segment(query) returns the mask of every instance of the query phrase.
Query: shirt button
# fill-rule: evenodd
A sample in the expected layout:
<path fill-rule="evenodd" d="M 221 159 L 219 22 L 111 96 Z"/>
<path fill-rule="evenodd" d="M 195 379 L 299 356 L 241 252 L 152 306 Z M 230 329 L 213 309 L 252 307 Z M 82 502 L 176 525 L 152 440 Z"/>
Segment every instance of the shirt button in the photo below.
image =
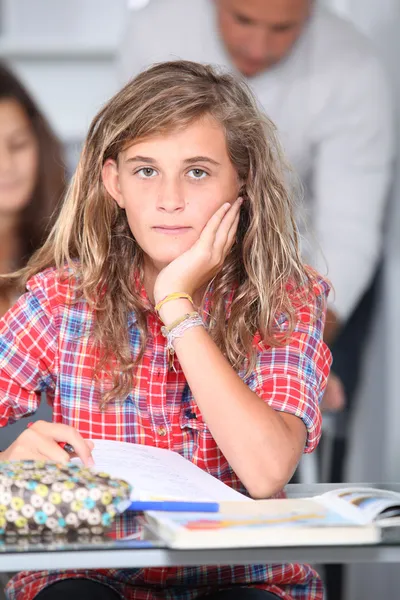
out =
<path fill-rule="evenodd" d="M 159 436 L 165 436 L 167 432 L 166 428 L 163 426 L 161 426 L 157 428 L 157 432 Z"/>

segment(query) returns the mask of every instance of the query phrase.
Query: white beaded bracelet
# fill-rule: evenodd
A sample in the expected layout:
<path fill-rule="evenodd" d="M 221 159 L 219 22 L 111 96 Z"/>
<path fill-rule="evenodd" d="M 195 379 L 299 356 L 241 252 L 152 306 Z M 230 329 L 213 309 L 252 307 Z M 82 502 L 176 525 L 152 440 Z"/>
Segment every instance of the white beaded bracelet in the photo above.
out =
<path fill-rule="evenodd" d="M 175 353 L 174 345 L 173 344 L 176 339 L 182 337 L 185 331 L 191 328 L 200 326 L 204 327 L 204 323 L 199 314 L 197 313 L 190 313 L 183 320 L 170 330 L 164 326 L 160 329 L 162 333 L 167 340 L 167 351 L 169 355 L 169 368 L 175 370 L 173 364 L 173 357 Z"/>

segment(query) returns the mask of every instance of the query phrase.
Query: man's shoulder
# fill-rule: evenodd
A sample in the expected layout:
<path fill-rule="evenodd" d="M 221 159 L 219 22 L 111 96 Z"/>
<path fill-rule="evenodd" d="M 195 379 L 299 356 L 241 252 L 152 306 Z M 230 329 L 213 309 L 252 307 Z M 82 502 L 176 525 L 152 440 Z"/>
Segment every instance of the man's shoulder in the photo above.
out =
<path fill-rule="evenodd" d="M 319 7 L 315 12 L 310 29 L 309 35 L 314 46 L 316 60 L 320 63 L 324 65 L 324 69 L 337 68 L 344 72 L 372 62 L 375 63 L 377 58 L 372 44 L 364 34 L 357 30 L 352 23 L 329 10 L 323 7 Z"/>

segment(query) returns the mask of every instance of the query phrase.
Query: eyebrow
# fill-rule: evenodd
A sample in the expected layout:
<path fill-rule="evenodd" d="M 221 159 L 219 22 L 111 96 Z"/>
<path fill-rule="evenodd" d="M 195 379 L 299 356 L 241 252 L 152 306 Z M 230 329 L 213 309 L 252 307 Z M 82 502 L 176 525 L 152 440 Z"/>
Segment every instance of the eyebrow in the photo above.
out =
<path fill-rule="evenodd" d="M 242 13 L 235 11 L 233 13 L 235 18 L 238 19 L 245 21 L 249 23 L 256 24 L 257 22 L 257 20 Z"/>
<path fill-rule="evenodd" d="M 270 23 L 267 25 L 269 29 L 278 30 L 283 30 L 290 29 L 296 26 L 298 24 L 294 21 L 283 21 L 285 22 Z M 255 18 L 251 17 L 239 12 L 234 13 L 235 18 L 245 21 L 249 24 L 252 24 L 256 25 L 261 23 L 257 20 Z"/>
<path fill-rule="evenodd" d="M 211 164 L 216 166 L 220 166 L 220 163 L 209 157 L 205 156 L 195 156 L 184 160 L 184 163 L 187 164 L 199 162 L 207 162 Z"/>
<path fill-rule="evenodd" d="M 278 30 L 282 30 L 291 29 L 297 26 L 297 23 L 293 21 L 287 21 L 285 22 L 275 23 L 271 23 L 269 26 L 270 29 Z"/>
<path fill-rule="evenodd" d="M 188 164 L 199 162 L 207 162 L 211 164 L 216 166 L 220 166 L 220 163 L 209 157 L 205 156 L 196 156 L 185 159 L 183 163 Z M 156 165 L 157 161 L 155 158 L 137 155 L 129 158 L 124 162 L 129 163 L 133 162 L 137 162 L 152 163 Z"/>
<path fill-rule="evenodd" d="M 158 162 L 153 158 L 139 155 L 136 156 L 128 158 L 125 162 L 127 163 L 134 162 L 149 162 L 154 163 Z"/>

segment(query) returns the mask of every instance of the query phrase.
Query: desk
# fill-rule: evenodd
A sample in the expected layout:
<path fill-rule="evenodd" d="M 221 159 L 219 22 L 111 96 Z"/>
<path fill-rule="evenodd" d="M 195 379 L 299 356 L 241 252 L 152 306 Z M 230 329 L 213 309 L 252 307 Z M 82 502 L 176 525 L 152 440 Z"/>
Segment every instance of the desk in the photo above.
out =
<path fill-rule="evenodd" d="M 180 565 L 191 566 L 195 565 L 284 563 L 288 562 L 309 563 L 381 563 L 400 562 L 400 544 L 382 544 L 366 546 L 332 546 L 256 548 L 194 550 L 172 550 L 160 545 L 156 547 L 138 547 L 135 541 L 116 541 L 108 540 L 103 542 L 83 543 L 72 543 L 59 542 L 49 546 L 44 544 L 28 545 L 23 550 L 7 547 L 0 548 L 0 572 L 13 572 L 22 570 L 63 569 L 136 568 Z M 295 484 L 286 486 L 288 497 L 300 497 L 317 495 L 338 486 L 330 484 Z M 383 485 L 365 484 L 348 484 L 348 488 L 356 485 L 386 488 L 400 492 L 400 484 Z"/>

